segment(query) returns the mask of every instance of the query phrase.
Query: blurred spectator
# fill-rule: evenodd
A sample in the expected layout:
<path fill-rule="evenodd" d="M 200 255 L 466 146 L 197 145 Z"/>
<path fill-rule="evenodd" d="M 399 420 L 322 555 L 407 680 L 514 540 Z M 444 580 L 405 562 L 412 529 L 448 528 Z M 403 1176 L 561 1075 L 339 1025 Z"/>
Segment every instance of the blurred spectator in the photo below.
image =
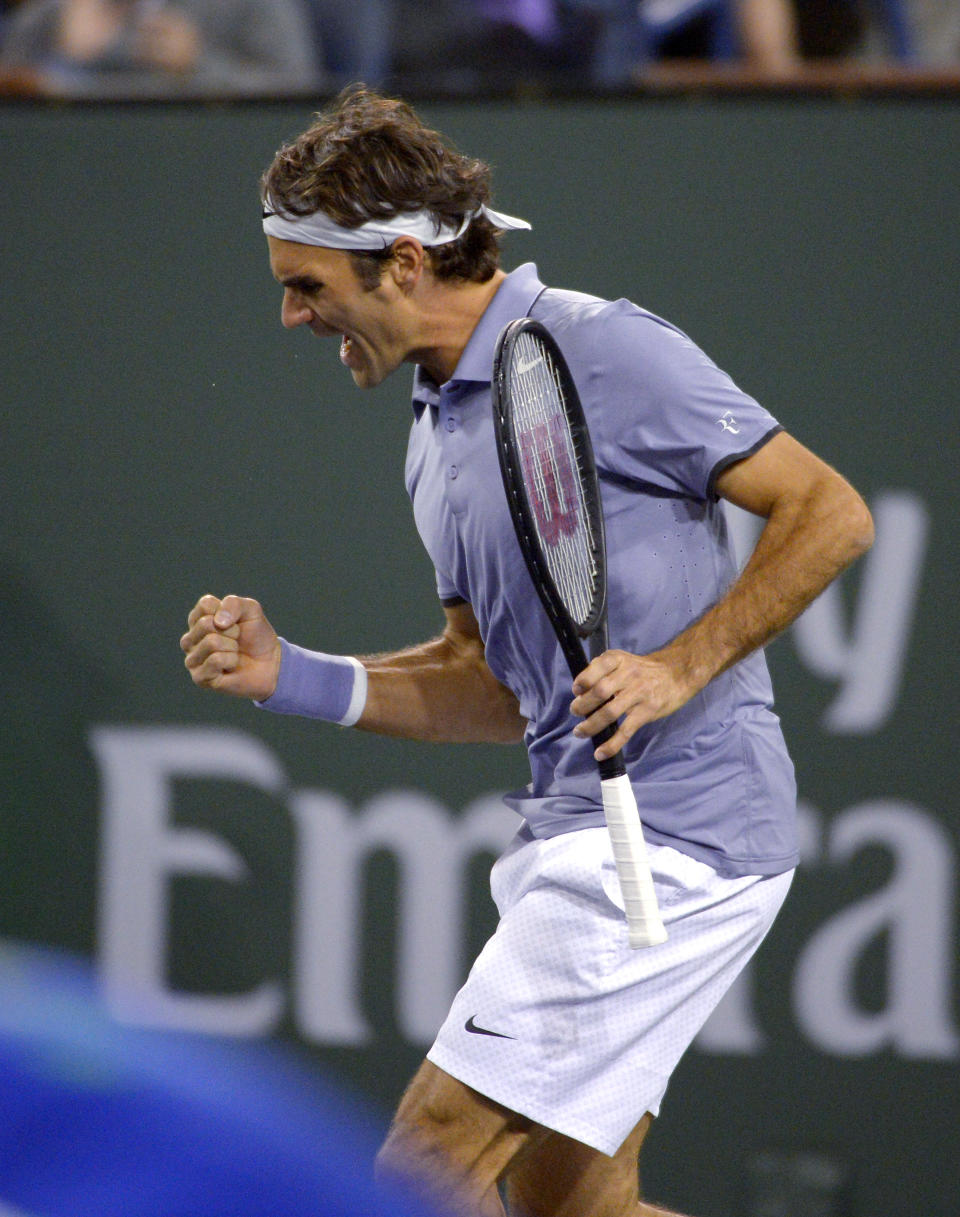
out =
<path fill-rule="evenodd" d="M 638 67 L 660 58 L 688 58 L 743 62 L 773 76 L 789 71 L 800 59 L 794 0 L 638 0 L 564 0 L 571 7 L 599 18 L 600 24 L 593 59 L 592 79 L 599 86 L 618 87 L 631 82 Z"/>
<path fill-rule="evenodd" d="M 915 56 L 917 60 L 930 66 L 940 66 L 956 68 L 960 61 L 960 0 L 909 0 L 906 5 L 915 43 Z"/>
<path fill-rule="evenodd" d="M 393 73 L 395 54 L 395 37 L 402 22 L 398 0 L 306 0 L 316 35 L 317 46 L 322 56 L 322 63 L 332 88 L 337 89 L 359 80 L 371 88 L 383 88 Z"/>
<path fill-rule="evenodd" d="M 960 62 L 960 0 L 873 0 L 864 6 L 864 35 L 857 49 L 858 56 L 870 60 L 900 58 L 916 65 L 934 68 L 956 68 Z"/>
<path fill-rule="evenodd" d="M 799 61 L 799 42 L 796 15 L 792 0 L 740 0 L 735 7 L 741 58 L 761 70 L 773 75 L 794 69 Z"/>
<path fill-rule="evenodd" d="M 295 93 L 318 88 L 316 42 L 302 0 L 25 0 L 7 18 L 0 54 L 0 70 L 33 72 L 36 91 L 61 96 L 106 97 L 227 96 Z"/>
<path fill-rule="evenodd" d="M 859 0 L 796 0 L 796 6 L 801 54 L 804 59 L 827 60 L 844 58 L 852 53 L 862 35 L 863 25 L 861 18 Z"/>
<path fill-rule="evenodd" d="M 960 65 L 960 0 L 794 0 L 797 12 L 801 52 L 804 59 L 839 59 L 862 64 L 903 63 L 917 67 L 957 70 Z"/>
<path fill-rule="evenodd" d="M 15 10 L 23 4 L 24 0 L 0 0 L 0 49 L 2 49 L 5 32 L 9 26 L 10 20 Z"/>
<path fill-rule="evenodd" d="M 960 66 L 960 0 L 0 0 L 0 91 L 105 98 L 191 96 L 277 96 L 335 90 L 357 80 L 379 89 L 471 95 L 566 90 L 617 90 L 631 87 L 649 64 L 661 61 L 696 60 L 741 64 L 773 79 L 788 76 L 807 60 L 902 61 L 934 68 Z"/>
<path fill-rule="evenodd" d="M 543 89 L 582 90 L 594 85 L 593 63 L 598 37 L 607 17 L 608 0 L 600 0 L 600 10 L 592 0 L 584 6 L 580 0 L 398 0 L 393 78 L 400 90 L 472 93 L 535 93 Z M 636 0 L 628 5 L 635 20 Z"/>

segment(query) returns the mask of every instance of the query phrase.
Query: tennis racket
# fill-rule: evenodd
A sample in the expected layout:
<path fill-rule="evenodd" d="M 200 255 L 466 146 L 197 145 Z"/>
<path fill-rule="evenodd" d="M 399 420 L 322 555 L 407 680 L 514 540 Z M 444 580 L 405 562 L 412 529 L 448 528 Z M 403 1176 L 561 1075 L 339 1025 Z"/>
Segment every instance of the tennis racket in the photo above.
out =
<path fill-rule="evenodd" d="M 574 678 L 588 665 L 585 639 L 592 656 L 607 650 L 605 540 L 600 494 L 590 437 L 577 391 L 559 346 L 541 323 L 527 317 L 510 322 L 499 335 L 494 358 L 493 413 L 499 460 L 510 512 L 526 565 Z M 637 805 L 620 751 L 599 763 L 603 806 L 627 917 L 630 947 L 657 945 L 667 937 L 657 906 Z M 591 747 L 599 746 L 616 732 L 613 723 L 593 738 Z"/>

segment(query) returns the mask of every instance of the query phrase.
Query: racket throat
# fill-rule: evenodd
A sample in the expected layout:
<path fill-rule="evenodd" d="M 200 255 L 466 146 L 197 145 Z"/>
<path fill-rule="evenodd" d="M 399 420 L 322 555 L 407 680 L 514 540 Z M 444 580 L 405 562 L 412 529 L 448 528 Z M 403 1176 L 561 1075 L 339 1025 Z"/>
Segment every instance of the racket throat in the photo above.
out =
<path fill-rule="evenodd" d="M 597 628 L 588 636 L 586 650 L 591 661 L 609 649 L 608 629 L 605 616 Z"/>

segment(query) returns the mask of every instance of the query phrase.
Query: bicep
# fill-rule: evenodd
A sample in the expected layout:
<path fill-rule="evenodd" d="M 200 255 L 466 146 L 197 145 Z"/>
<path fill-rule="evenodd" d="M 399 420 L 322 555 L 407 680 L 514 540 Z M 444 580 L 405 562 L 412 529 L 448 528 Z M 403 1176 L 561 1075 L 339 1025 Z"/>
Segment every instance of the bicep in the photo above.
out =
<path fill-rule="evenodd" d="M 758 451 L 725 469 L 717 478 L 716 489 L 722 498 L 767 520 L 762 536 L 775 544 L 791 537 L 803 539 L 830 557 L 839 571 L 869 547 L 873 540 L 873 522 L 867 505 L 850 483 L 825 462 L 785 432 L 780 432 Z"/>
<path fill-rule="evenodd" d="M 802 501 L 823 492 L 849 486 L 844 479 L 825 462 L 787 433 L 781 430 L 759 449 L 747 457 L 728 466 L 717 477 L 715 489 L 722 498 L 751 513 L 768 518 L 779 504 L 791 501 Z"/>
<path fill-rule="evenodd" d="M 483 651 L 483 644 L 479 625 L 471 605 L 465 601 L 461 601 L 454 604 L 447 604 L 443 605 L 446 622 L 444 633 L 449 637 L 462 639 L 465 644 L 477 646 Z"/>
<path fill-rule="evenodd" d="M 469 691 L 469 695 L 476 697 L 481 689 L 486 693 L 492 693 L 497 700 L 506 695 L 515 701 L 512 693 L 505 689 L 493 674 L 486 660 L 485 647 L 478 622 L 471 605 L 465 601 L 452 605 L 444 605 L 446 623 L 442 637 L 445 655 L 453 677 L 464 681 L 464 689 Z"/>
<path fill-rule="evenodd" d="M 517 742 L 522 739 L 526 724 L 519 712 L 519 704 L 515 694 L 498 680 L 486 662 L 485 648 L 479 625 L 471 605 L 465 601 L 452 605 L 444 605 L 446 624 L 443 635 L 451 659 L 460 675 L 463 698 L 469 703 L 478 724 L 482 724 L 480 738 L 490 742 Z"/>

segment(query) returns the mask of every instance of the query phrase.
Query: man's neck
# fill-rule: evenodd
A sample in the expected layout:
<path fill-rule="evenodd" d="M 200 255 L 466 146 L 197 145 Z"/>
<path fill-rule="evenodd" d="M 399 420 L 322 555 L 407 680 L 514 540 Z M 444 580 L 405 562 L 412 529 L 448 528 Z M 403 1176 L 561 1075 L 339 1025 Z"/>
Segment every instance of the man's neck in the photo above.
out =
<path fill-rule="evenodd" d="M 441 280 L 434 280 L 422 303 L 422 340 L 409 356 L 410 361 L 417 363 L 440 385 L 450 379 L 475 328 L 506 276 L 505 271 L 497 270 L 490 280 L 483 283 L 446 283 Z"/>

